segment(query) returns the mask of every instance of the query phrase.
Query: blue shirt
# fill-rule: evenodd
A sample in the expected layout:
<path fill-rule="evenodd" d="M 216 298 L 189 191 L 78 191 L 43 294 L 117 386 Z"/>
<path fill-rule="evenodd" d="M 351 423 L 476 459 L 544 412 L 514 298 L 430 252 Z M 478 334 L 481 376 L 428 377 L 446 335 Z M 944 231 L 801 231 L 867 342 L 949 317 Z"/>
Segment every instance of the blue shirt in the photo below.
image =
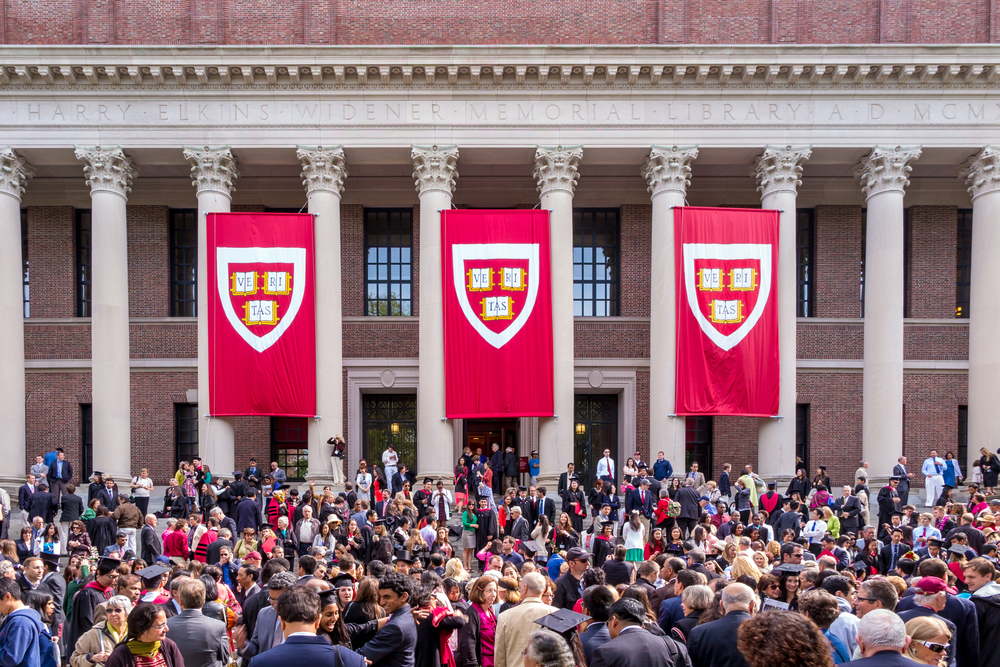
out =
<path fill-rule="evenodd" d="M 540 461 L 536 458 L 529 458 L 529 474 L 532 476 L 537 476 L 539 473 L 539 465 Z"/>

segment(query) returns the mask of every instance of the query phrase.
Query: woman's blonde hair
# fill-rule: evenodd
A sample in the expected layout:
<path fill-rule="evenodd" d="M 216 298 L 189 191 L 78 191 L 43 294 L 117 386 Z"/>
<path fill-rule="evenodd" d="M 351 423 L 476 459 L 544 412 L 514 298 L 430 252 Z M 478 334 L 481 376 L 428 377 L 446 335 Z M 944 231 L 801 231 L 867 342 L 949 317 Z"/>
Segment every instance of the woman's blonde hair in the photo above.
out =
<path fill-rule="evenodd" d="M 754 581 L 758 581 L 762 575 L 760 570 L 750 557 L 743 554 L 739 554 L 734 561 L 732 567 L 732 579 L 737 579 L 741 576 L 748 576 L 753 577 Z"/>
<path fill-rule="evenodd" d="M 519 590 L 517 590 L 519 583 L 515 578 L 507 576 L 509 577 L 502 577 L 499 581 L 506 585 L 516 587 L 512 590 L 510 590 L 498 585 L 498 592 L 505 602 L 516 604 L 521 601 Z"/>
<path fill-rule="evenodd" d="M 834 516 L 832 511 L 829 506 L 824 506 L 821 508 L 824 516 L 824 520 L 829 521 Z"/>
<path fill-rule="evenodd" d="M 923 616 L 911 619 L 905 623 L 906 633 L 913 640 L 906 650 L 903 655 L 915 661 L 920 662 L 917 656 L 914 645 L 915 641 L 927 641 L 938 636 L 945 636 L 951 639 L 952 635 L 945 623 L 938 619 L 928 616 Z"/>
<path fill-rule="evenodd" d="M 461 560 L 457 558 L 453 558 L 446 561 L 445 568 L 444 578 L 451 578 L 457 581 L 466 581 L 470 578 L 470 574 L 465 569 Z"/>

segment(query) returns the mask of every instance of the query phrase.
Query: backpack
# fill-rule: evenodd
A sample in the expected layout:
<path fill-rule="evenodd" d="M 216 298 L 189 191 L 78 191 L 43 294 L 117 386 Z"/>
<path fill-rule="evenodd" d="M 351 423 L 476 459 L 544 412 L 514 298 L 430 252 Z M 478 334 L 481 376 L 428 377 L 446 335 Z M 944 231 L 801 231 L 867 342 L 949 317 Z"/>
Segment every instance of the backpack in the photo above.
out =
<path fill-rule="evenodd" d="M 691 659 L 686 646 L 676 641 L 672 638 L 668 636 L 662 636 L 661 638 L 664 642 L 670 655 L 672 667 L 693 667 Z"/>

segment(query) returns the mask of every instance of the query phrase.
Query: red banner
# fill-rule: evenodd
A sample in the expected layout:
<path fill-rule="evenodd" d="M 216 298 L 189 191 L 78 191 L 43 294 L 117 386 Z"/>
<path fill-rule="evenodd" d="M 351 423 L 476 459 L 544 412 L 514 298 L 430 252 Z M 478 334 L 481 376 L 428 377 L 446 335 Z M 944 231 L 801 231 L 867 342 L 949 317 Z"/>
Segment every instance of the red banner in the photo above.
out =
<path fill-rule="evenodd" d="M 676 207 L 674 213 L 677 326 L 676 353 L 676 415 L 734 415 L 769 417 L 777 414 L 779 395 L 779 365 L 777 296 L 778 210 Z"/>
<path fill-rule="evenodd" d="M 316 408 L 316 349 L 313 216 L 308 214 L 216 213 L 207 215 L 207 254 L 208 311 L 210 415 L 262 415 L 314 417 Z"/>
<path fill-rule="evenodd" d="M 447 210 L 442 212 L 442 245 L 446 395 L 447 418 L 497 418 L 553 415 L 553 346 L 548 212 L 539 210 Z"/>

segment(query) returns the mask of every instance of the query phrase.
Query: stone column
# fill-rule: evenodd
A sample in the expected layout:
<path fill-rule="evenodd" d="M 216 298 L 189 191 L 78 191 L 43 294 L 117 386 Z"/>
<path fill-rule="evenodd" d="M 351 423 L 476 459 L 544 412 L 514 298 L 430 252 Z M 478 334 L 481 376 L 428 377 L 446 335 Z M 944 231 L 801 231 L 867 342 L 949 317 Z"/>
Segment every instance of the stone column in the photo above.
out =
<path fill-rule="evenodd" d="M 316 413 L 318 417 L 309 423 L 307 480 L 316 480 L 319 486 L 333 482 L 333 465 L 342 465 L 342 459 L 331 459 L 332 447 L 325 443 L 335 435 L 342 434 L 343 423 L 341 249 L 340 203 L 347 173 L 343 148 L 298 148 L 297 155 L 303 166 L 302 177 L 307 191 L 308 211 L 314 216 L 315 254 L 315 288 L 320 297 L 316 301 L 316 362 L 317 386 Z M 362 434 L 353 434 L 358 440 Z"/>
<path fill-rule="evenodd" d="M 684 206 L 686 189 L 690 184 L 691 162 L 698 157 L 698 148 L 670 148 L 654 146 L 641 172 L 648 184 L 652 204 L 651 223 L 650 379 L 650 461 L 654 461 L 661 448 L 678 476 L 685 472 L 686 421 L 684 417 L 669 417 L 675 410 L 676 328 L 676 287 L 674 253 L 674 208 Z"/>
<path fill-rule="evenodd" d="M 451 451 L 454 435 L 452 425 L 445 417 L 445 384 L 443 334 L 443 297 L 441 239 L 441 211 L 451 208 L 459 154 L 457 146 L 413 147 L 411 153 L 414 169 L 413 175 L 420 201 L 419 242 L 419 381 L 417 396 L 417 459 L 418 477 L 448 478 L 453 462 L 441 453 Z"/>
<path fill-rule="evenodd" d="M 783 148 L 768 147 L 756 160 L 754 173 L 761 196 L 762 208 L 779 210 L 779 230 L 777 282 L 779 353 L 779 419 L 758 419 L 758 472 L 764 479 L 771 480 L 789 478 L 795 476 L 796 396 L 796 368 L 797 262 L 796 241 L 797 221 L 796 208 L 797 188 L 801 183 L 802 163 L 811 156 L 811 149 L 794 149 L 790 146 Z"/>
<path fill-rule="evenodd" d="M 981 447 L 995 452 L 1000 445 L 1000 349 L 996 342 L 1000 318 L 997 312 L 995 286 L 1000 283 L 1000 172 L 1000 148 L 986 145 L 970 162 L 968 168 L 963 171 L 973 204 L 973 237 L 969 318 L 968 433 L 968 460 L 962 462 L 965 470 L 971 470 Z"/>
<path fill-rule="evenodd" d="M 33 175 L 33 169 L 9 147 L 0 149 L 0 236 L 4 241 L 0 246 L 0 348 L 4 351 L 0 365 L 0 424 L 4 424 L 5 434 L 3 451 L 3 463 L 0 467 L 0 482 L 7 486 L 22 485 L 26 468 L 25 370 L 24 359 L 24 323 L 21 222 L 20 210 L 21 198 L 26 181 Z"/>
<path fill-rule="evenodd" d="M 537 180 L 541 207 L 550 211 L 550 234 L 553 332 L 554 419 L 539 418 L 539 434 L 540 482 L 549 485 L 549 497 L 555 497 L 555 486 L 559 476 L 574 458 L 574 319 L 573 278 L 573 197 L 578 178 L 578 166 L 583 154 L 582 147 L 540 147 L 536 148 L 534 176 Z"/>
<path fill-rule="evenodd" d="M 199 452 L 204 462 L 219 476 L 228 476 L 234 469 L 234 422 L 232 417 L 211 417 L 208 356 L 208 290 L 215 288 L 213 278 L 208 275 L 207 232 L 207 213 L 230 212 L 233 183 L 238 177 L 237 165 L 229 147 L 215 148 L 185 148 L 184 157 L 192 166 L 191 171 L 193 183 L 197 190 L 198 212 L 197 218 L 198 250 L 197 283 L 198 349 Z M 269 462 L 265 462 L 265 469 L 269 468 Z"/>
<path fill-rule="evenodd" d="M 907 164 L 921 155 L 920 148 L 903 149 L 898 146 L 894 148 L 875 147 L 856 173 L 867 197 L 867 231 L 865 269 L 865 319 L 863 385 L 863 458 L 869 461 L 872 479 L 887 478 L 903 452 L 903 321 L 904 299 L 904 189 L 909 183 L 907 177 L 912 168 Z"/>
<path fill-rule="evenodd" d="M 76 147 L 76 158 L 85 162 L 84 172 L 91 190 L 92 250 L 92 297 L 91 301 L 92 361 L 93 466 L 119 481 L 127 481 L 132 473 L 130 461 L 130 378 L 128 256 L 126 213 L 127 195 L 137 170 L 121 148 Z"/>

